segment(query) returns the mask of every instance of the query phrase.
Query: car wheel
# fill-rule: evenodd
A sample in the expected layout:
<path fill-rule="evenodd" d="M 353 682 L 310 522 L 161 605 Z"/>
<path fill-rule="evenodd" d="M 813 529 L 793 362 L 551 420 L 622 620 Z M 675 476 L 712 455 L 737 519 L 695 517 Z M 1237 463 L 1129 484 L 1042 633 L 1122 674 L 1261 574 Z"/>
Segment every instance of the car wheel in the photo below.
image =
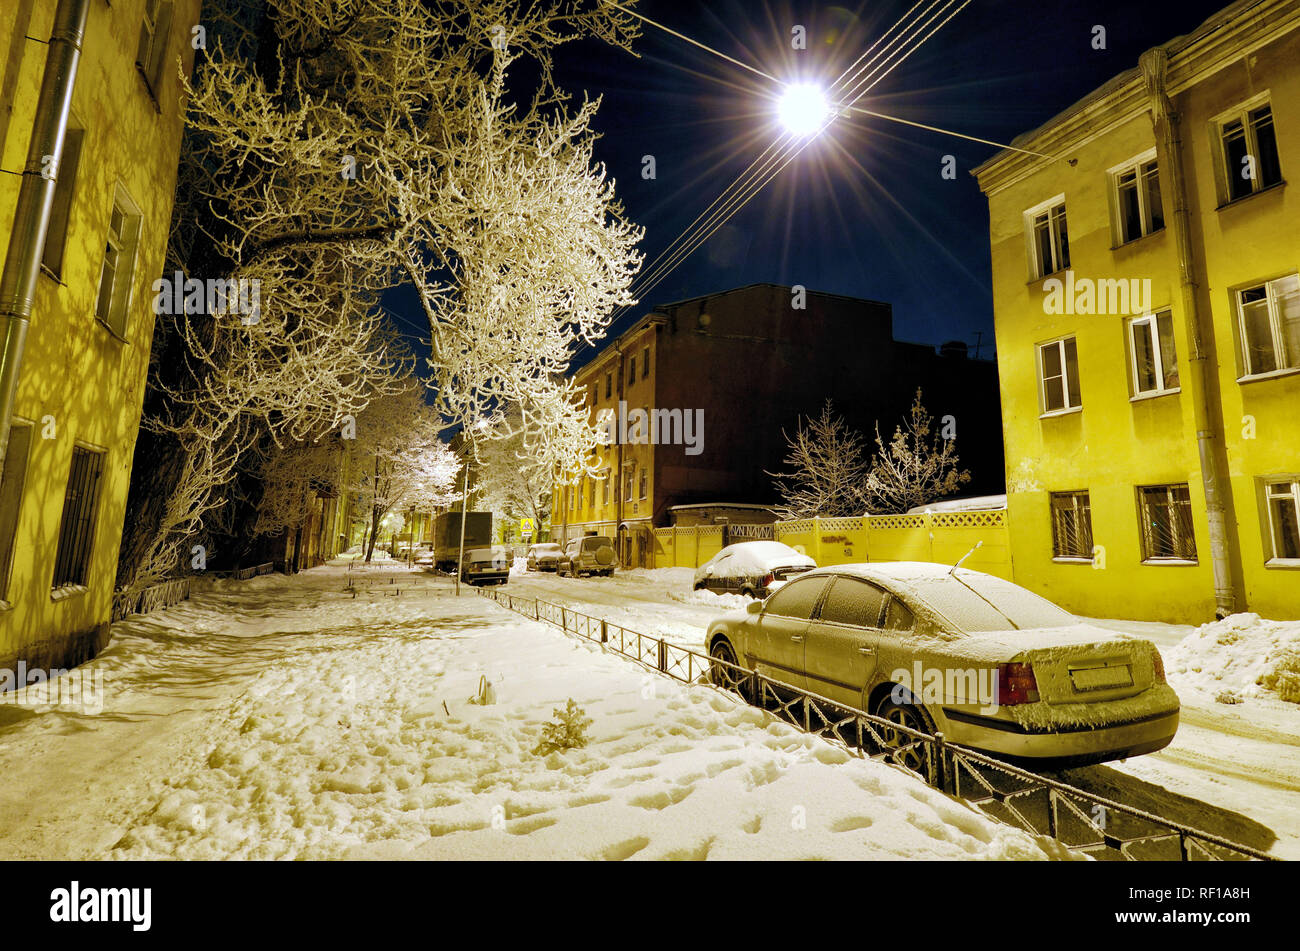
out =
<path fill-rule="evenodd" d="M 907 733 L 881 728 L 886 746 L 897 751 L 889 759 L 919 774 L 929 782 L 933 777 L 934 765 L 929 754 L 929 746 L 918 741 Z M 928 717 L 921 708 L 912 704 L 897 702 L 888 697 L 877 709 L 876 715 L 890 722 L 917 732 L 932 735 L 933 730 Z"/>
<path fill-rule="evenodd" d="M 710 681 L 715 685 L 727 690 L 735 691 L 747 702 L 752 702 L 747 678 L 735 667 L 739 667 L 735 652 L 729 641 L 720 636 L 710 648 L 710 657 L 719 663 L 710 664 Z"/>

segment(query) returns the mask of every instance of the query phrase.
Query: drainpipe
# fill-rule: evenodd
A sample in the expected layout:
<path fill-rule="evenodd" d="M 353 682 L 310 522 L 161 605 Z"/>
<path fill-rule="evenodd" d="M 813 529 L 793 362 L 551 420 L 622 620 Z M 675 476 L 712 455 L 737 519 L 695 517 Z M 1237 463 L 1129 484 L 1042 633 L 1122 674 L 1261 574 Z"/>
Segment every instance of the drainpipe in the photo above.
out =
<path fill-rule="evenodd" d="M 42 173 L 50 169 L 45 159 L 50 156 L 61 156 L 90 0 L 60 0 L 56 9 L 25 167 L 16 205 L 11 235 L 0 281 L 0 472 L 6 456 L 19 376 L 59 169 L 54 166 L 55 176 L 47 178 Z"/>
<path fill-rule="evenodd" d="M 1237 594 L 1233 578 L 1234 547 L 1229 538 L 1224 494 L 1230 485 L 1222 439 L 1222 425 L 1210 398 L 1213 368 L 1204 344 L 1203 317 L 1198 301 L 1187 187 L 1184 175 L 1180 121 L 1167 92 L 1168 53 L 1158 46 L 1140 56 L 1140 67 L 1148 95 L 1162 176 L 1166 174 L 1173 207 L 1171 226 L 1176 243 L 1185 331 L 1190 348 L 1189 363 L 1193 381 L 1193 405 L 1201 475 L 1206 504 L 1217 617 L 1223 618 L 1236 611 Z"/>

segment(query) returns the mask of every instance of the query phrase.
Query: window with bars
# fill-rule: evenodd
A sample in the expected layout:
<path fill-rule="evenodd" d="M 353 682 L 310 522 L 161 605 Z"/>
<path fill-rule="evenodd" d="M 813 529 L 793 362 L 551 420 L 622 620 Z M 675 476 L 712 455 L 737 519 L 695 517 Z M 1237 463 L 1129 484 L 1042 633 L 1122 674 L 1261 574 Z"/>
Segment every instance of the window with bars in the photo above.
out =
<path fill-rule="evenodd" d="M 1081 406 L 1081 401 L 1076 339 L 1072 337 L 1038 345 L 1042 413 L 1060 412 Z"/>
<path fill-rule="evenodd" d="M 1138 487 L 1142 535 L 1143 561 L 1177 560 L 1182 561 L 1197 561 L 1197 556 L 1192 519 L 1189 486 L 1185 484 L 1179 484 Z"/>
<path fill-rule="evenodd" d="M 1179 389 L 1179 377 L 1173 332 L 1172 316 L 1168 311 L 1155 315 L 1147 315 L 1129 320 L 1128 326 L 1131 378 L 1134 395 L 1151 395 Z"/>
<path fill-rule="evenodd" d="M 9 442 L 0 479 L 0 601 L 7 601 L 19 516 L 21 509 L 27 464 L 33 426 L 15 421 L 11 425 Z"/>
<path fill-rule="evenodd" d="M 1271 106 L 1266 104 L 1256 108 L 1244 110 L 1221 121 L 1219 126 L 1226 188 L 1225 201 L 1230 202 L 1281 183 L 1282 179 L 1275 127 Z"/>
<path fill-rule="evenodd" d="M 1112 177 L 1115 194 L 1118 244 L 1126 243 L 1161 230 L 1164 226 L 1163 207 L 1160 190 L 1158 167 L 1155 160 L 1140 160 L 1132 165 L 1115 172 Z"/>
<path fill-rule="evenodd" d="M 1237 291 L 1241 346 L 1245 375 L 1250 376 L 1300 367 L 1300 275 L 1294 274 Z"/>
<path fill-rule="evenodd" d="M 1089 492 L 1085 491 L 1051 493 L 1050 498 L 1054 558 L 1081 559 L 1092 561 L 1094 546 L 1091 521 Z"/>
<path fill-rule="evenodd" d="M 1064 201 L 1059 201 L 1045 208 L 1028 213 L 1030 237 L 1031 268 L 1032 278 L 1037 279 L 1070 267 L 1069 241 Z"/>
<path fill-rule="evenodd" d="M 1300 477 L 1268 482 L 1265 488 L 1272 559 L 1300 560 Z"/>
<path fill-rule="evenodd" d="M 61 522 L 52 584 L 53 588 L 86 584 L 89 564 L 92 551 L 104 457 L 104 453 L 77 446 L 73 450 Z"/>

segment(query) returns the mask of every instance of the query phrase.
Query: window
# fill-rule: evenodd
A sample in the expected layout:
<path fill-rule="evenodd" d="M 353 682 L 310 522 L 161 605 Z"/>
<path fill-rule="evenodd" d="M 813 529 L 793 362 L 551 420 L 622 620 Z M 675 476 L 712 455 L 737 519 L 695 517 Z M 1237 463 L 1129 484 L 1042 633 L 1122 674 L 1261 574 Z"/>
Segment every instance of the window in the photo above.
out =
<path fill-rule="evenodd" d="M 636 497 L 633 495 L 635 470 L 632 466 L 627 466 L 626 471 L 624 495 L 624 499 L 629 501 Z"/>
<path fill-rule="evenodd" d="M 112 208 L 102 261 L 95 310 L 96 317 L 118 336 L 125 337 L 130 296 L 140 224 L 140 213 L 120 186 Z"/>
<path fill-rule="evenodd" d="M 1031 270 L 1034 280 L 1070 267 L 1068 235 L 1064 200 L 1058 199 L 1048 205 L 1027 213 L 1030 237 Z"/>
<path fill-rule="evenodd" d="M 1128 322 L 1129 345 L 1133 396 L 1176 391 L 1180 385 L 1176 356 L 1171 313 L 1166 312 L 1132 319 Z"/>
<path fill-rule="evenodd" d="M 597 490 L 596 487 L 596 481 L 594 477 L 589 479 L 590 489 L 590 507 L 594 510 L 596 503 Z"/>
<path fill-rule="evenodd" d="M 98 501 L 104 454 L 75 445 L 73 451 L 59 534 L 52 586 L 56 588 L 71 585 L 85 585 L 93 545 Z"/>
<path fill-rule="evenodd" d="M 608 504 L 610 500 L 612 477 L 612 470 L 606 470 L 603 477 L 603 495 L 602 502 Z"/>
<path fill-rule="evenodd" d="M 84 137 L 84 130 L 70 117 L 61 154 L 55 170 L 56 181 L 48 228 L 42 255 L 42 265 L 57 278 L 61 278 L 72 199 Z"/>
<path fill-rule="evenodd" d="M 1086 490 L 1073 492 L 1051 493 L 1050 499 L 1053 543 L 1053 558 L 1093 560 L 1093 542 L 1089 494 Z"/>
<path fill-rule="evenodd" d="M 870 583 L 853 578 L 837 577 L 820 610 L 819 619 L 829 623 L 867 627 L 878 627 L 886 596 L 885 592 Z"/>
<path fill-rule="evenodd" d="M 1281 183 L 1280 161 L 1271 107 L 1266 104 L 1256 108 L 1246 110 L 1220 121 L 1220 133 L 1226 189 L 1224 200 L 1230 202 Z"/>
<path fill-rule="evenodd" d="M 829 579 L 823 576 L 793 581 L 783 587 L 769 598 L 762 613 L 794 618 L 810 620 L 822 591 Z"/>
<path fill-rule="evenodd" d="M 1238 291 L 1239 328 L 1245 375 L 1249 376 L 1300 367 L 1300 275 L 1294 274 Z"/>
<path fill-rule="evenodd" d="M 1039 345 L 1040 392 L 1042 411 L 1046 413 L 1060 412 L 1081 406 L 1076 340 L 1073 336 Z"/>
<path fill-rule="evenodd" d="M 612 397 L 612 373 L 607 373 L 605 379 L 605 398 L 608 399 Z"/>
<path fill-rule="evenodd" d="M 1189 488 L 1187 484 L 1138 487 L 1142 531 L 1143 561 L 1175 560 L 1195 561 L 1197 557 L 1192 523 Z"/>
<path fill-rule="evenodd" d="M 1266 492 L 1272 559 L 1300 560 L 1300 477 L 1287 480 L 1266 483 Z"/>
<path fill-rule="evenodd" d="M 1117 243 L 1123 244 L 1163 229 L 1164 222 L 1157 164 L 1153 157 L 1144 157 L 1133 164 L 1112 173 L 1116 217 Z"/>
<path fill-rule="evenodd" d="M 150 91 L 156 98 L 166 61 L 166 48 L 171 24 L 173 3 L 163 0 L 145 0 L 145 11 L 141 26 L 136 61 L 137 66 L 148 83 Z"/>
<path fill-rule="evenodd" d="M 9 443 L 0 480 L 0 601 L 7 600 L 18 521 L 23 493 L 32 429 L 31 425 L 14 421 L 11 425 Z"/>
<path fill-rule="evenodd" d="M 641 467 L 639 477 L 639 498 L 643 500 L 647 499 L 648 487 L 648 473 L 646 467 Z"/>
<path fill-rule="evenodd" d="M 630 386 L 636 382 L 636 362 L 635 357 L 629 357 L 628 362 L 627 384 Z"/>
<path fill-rule="evenodd" d="M 643 349 L 642 358 L 642 379 L 648 377 L 650 370 L 650 349 L 648 346 Z"/>
<path fill-rule="evenodd" d="M 885 629 L 896 632 L 903 633 L 911 632 L 915 625 L 914 613 L 897 596 L 890 598 L 885 620 Z"/>

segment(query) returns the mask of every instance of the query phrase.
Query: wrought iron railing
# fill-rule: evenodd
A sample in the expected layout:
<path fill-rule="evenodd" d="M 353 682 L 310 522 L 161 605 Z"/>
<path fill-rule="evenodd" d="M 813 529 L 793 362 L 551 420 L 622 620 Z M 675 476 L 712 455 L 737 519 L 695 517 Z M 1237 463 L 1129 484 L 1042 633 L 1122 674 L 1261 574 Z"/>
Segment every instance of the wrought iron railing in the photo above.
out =
<path fill-rule="evenodd" d="M 146 614 L 178 603 L 190 597 L 190 582 L 188 578 L 182 578 L 156 584 L 135 592 L 118 591 L 114 593 L 111 620 L 118 621 L 134 614 Z"/>
<path fill-rule="evenodd" d="M 645 667 L 687 684 L 710 684 L 739 693 L 743 699 L 858 755 L 882 760 L 913 771 L 931 785 L 970 804 L 989 817 L 1033 834 L 1050 837 L 1071 851 L 1103 859 L 1138 860 L 1277 860 L 1264 852 L 1048 778 L 968 748 L 947 742 L 942 733 L 927 734 L 769 678 L 759 672 L 552 602 L 512 595 L 502 588 L 479 589 L 479 593 L 520 614 L 559 627 L 564 632 L 590 640 Z"/>

